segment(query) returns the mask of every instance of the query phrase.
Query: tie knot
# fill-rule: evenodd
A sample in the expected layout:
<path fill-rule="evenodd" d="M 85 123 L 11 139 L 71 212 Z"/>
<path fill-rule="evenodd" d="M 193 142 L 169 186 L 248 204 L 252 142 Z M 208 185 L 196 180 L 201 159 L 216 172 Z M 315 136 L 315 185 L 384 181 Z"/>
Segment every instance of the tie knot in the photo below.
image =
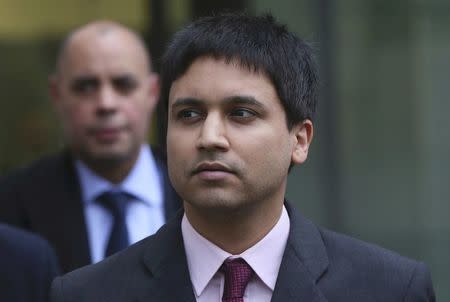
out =
<path fill-rule="evenodd" d="M 100 205 L 101 205 L 110 211 L 114 218 L 124 218 L 125 216 L 126 209 L 128 202 L 130 199 L 130 195 L 124 192 L 119 191 L 117 192 L 108 191 L 101 194 L 97 199 Z"/>
<path fill-rule="evenodd" d="M 242 300 L 247 285 L 254 273 L 254 272 L 244 259 L 240 258 L 235 259 L 229 259 L 225 260 L 220 269 L 224 274 L 225 277 L 224 290 L 222 301 L 244 301 Z"/>

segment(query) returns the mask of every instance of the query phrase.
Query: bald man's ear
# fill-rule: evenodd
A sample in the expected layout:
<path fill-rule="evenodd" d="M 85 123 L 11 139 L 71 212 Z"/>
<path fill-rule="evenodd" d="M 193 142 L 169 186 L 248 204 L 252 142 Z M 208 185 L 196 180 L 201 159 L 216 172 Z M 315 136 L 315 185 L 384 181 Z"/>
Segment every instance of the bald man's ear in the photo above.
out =
<path fill-rule="evenodd" d="M 311 144 L 313 136 L 313 126 L 312 122 L 308 119 L 306 119 L 293 127 L 291 131 L 294 140 L 294 144 L 292 154 L 291 163 L 295 165 L 296 164 L 300 164 L 304 162 L 307 158 L 310 144 Z"/>
<path fill-rule="evenodd" d="M 157 103 L 159 98 L 160 92 L 160 86 L 159 75 L 155 73 L 150 73 L 149 77 L 148 78 L 148 93 L 149 99 L 150 99 L 153 106 L 155 106 Z"/>
<path fill-rule="evenodd" d="M 61 94 L 59 86 L 59 80 L 57 76 L 53 74 L 49 76 L 48 81 L 48 87 L 49 95 L 53 104 L 55 107 L 61 98 Z"/>

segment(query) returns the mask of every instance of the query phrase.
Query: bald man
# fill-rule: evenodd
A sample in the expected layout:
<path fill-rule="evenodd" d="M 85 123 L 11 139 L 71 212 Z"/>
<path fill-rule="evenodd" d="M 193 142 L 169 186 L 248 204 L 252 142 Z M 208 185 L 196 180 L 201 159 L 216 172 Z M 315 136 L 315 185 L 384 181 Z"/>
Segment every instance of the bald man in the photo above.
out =
<path fill-rule="evenodd" d="M 0 220 L 35 232 L 46 238 L 54 247 L 64 272 L 98 261 L 155 232 L 181 205 L 168 180 L 164 157 L 145 143 L 151 119 L 159 94 L 158 76 L 152 72 L 151 59 L 141 38 L 134 32 L 120 24 L 109 21 L 97 21 L 77 28 L 64 39 L 57 60 L 54 74 L 50 76 L 49 86 L 53 105 L 61 123 L 65 147 L 59 154 L 46 157 L 3 178 L 0 184 Z"/>

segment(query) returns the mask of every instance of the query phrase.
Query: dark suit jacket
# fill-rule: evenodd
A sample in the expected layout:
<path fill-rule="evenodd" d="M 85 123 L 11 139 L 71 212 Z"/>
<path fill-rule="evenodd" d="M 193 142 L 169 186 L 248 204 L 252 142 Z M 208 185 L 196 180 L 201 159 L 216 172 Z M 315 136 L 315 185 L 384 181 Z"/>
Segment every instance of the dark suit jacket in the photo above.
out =
<path fill-rule="evenodd" d="M 78 178 L 72 159 L 68 151 L 57 155 L 44 158 L 23 169 L 18 169 L 0 181 L 0 222 L 10 224 L 39 234 L 51 243 L 57 253 L 63 271 L 67 272 L 91 263 L 91 259 L 84 214 Z M 156 150 L 152 149 L 153 154 L 159 167 L 164 184 L 165 212 L 166 219 L 174 215 L 181 205 L 180 199 L 170 184 L 164 159 Z"/>
<path fill-rule="evenodd" d="M 58 272 L 57 261 L 55 254 L 46 241 L 39 237 L 21 230 L 4 225 L 0 225 L 0 301 L 23 302 L 43 302 L 48 301 L 48 295 L 51 282 Z"/>
<path fill-rule="evenodd" d="M 275 302 L 376 302 L 416 302 L 435 301 L 430 275 L 424 264 L 403 257 L 379 247 L 319 228 L 293 210 L 287 202 L 287 207 L 291 223 L 290 232 L 272 299 Z M 189 275 L 181 231 L 181 212 L 177 217 L 169 222 L 154 235 L 97 264 L 85 267 L 58 278 L 52 283 L 51 302 L 117 302 L 122 301 L 145 302 L 196 302 Z"/>

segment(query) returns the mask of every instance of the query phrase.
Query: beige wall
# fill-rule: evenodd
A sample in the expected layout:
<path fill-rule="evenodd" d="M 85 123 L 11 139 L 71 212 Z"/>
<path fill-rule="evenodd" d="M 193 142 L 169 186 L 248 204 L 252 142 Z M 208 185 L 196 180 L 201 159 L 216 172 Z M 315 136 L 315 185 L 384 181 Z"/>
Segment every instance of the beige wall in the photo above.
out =
<path fill-rule="evenodd" d="M 145 12 L 148 8 L 149 1 L 143 0 L 132 0 L 128 1 L 116 0 L 0 0 L 0 39 L 17 40 L 23 40 L 51 35 L 59 35 L 76 26 L 94 19 L 103 18 L 110 18 L 133 27 L 137 29 L 146 27 L 148 23 L 148 14 Z"/>

